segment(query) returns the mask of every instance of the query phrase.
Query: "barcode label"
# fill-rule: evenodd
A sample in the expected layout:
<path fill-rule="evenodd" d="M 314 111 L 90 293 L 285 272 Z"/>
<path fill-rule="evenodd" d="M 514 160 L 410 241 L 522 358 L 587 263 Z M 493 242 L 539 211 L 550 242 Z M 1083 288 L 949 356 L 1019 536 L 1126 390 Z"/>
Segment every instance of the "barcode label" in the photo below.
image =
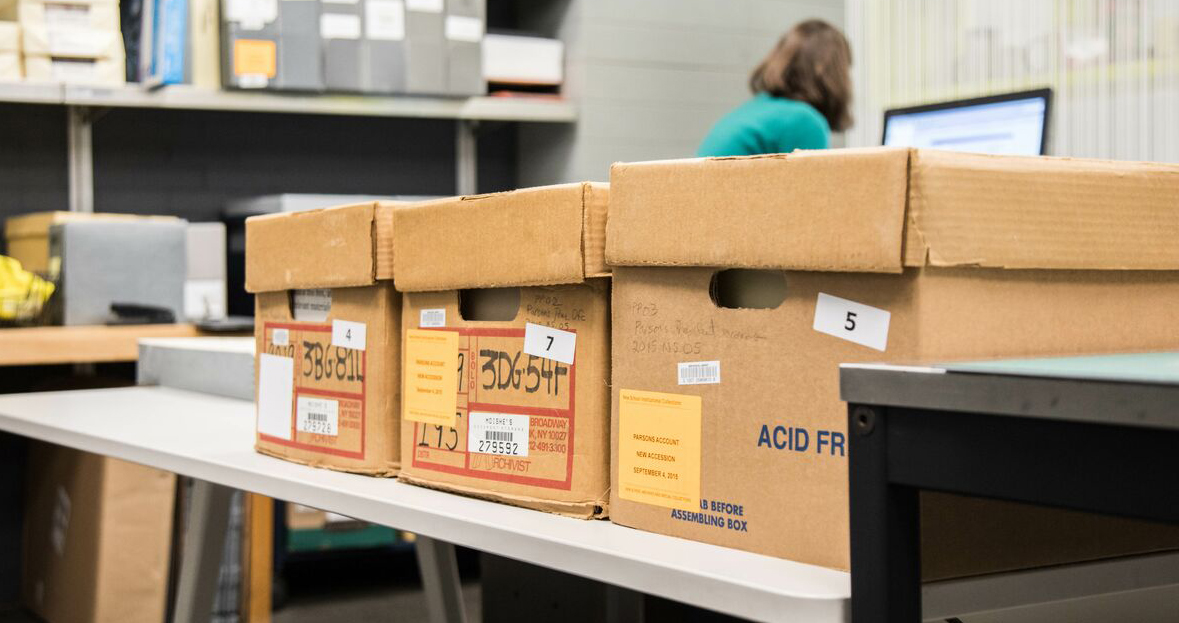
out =
<path fill-rule="evenodd" d="M 472 411 L 469 415 L 468 442 L 468 452 L 521 457 L 527 457 L 529 448 L 529 416 L 525 415 L 495 413 Z"/>
<path fill-rule="evenodd" d="M 424 328 L 434 328 L 445 327 L 446 321 L 446 312 L 445 308 L 434 308 L 432 309 L 424 309 L 420 310 L 420 316 L 419 327 Z"/>
<path fill-rule="evenodd" d="M 338 436 L 338 418 L 339 404 L 337 400 L 299 396 L 297 400 L 296 414 L 297 418 L 296 426 L 298 431 L 331 436 Z"/>
<path fill-rule="evenodd" d="M 720 368 L 719 361 L 704 361 L 702 362 L 687 362 L 678 364 L 678 385 L 715 384 L 720 383 Z"/>

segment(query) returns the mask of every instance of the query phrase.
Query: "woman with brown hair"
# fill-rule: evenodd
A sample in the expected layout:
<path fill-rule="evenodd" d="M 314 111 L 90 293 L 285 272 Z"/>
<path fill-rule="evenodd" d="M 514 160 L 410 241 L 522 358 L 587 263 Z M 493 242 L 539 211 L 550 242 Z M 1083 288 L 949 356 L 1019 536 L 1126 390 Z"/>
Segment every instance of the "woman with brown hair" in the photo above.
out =
<path fill-rule="evenodd" d="M 799 23 L 787 32 L 751 75 L 750 84 L 754 97 L 720 119 L 705 138 L 698 151 L 699 156 L 724 156 L 790 152 L 796 149 L 827 149 L 831 131 L 843 131 L 851 126 L 852 120 L 849 111 L 851 88 L 849 72 L 851 60 L 850 47 L 842 32 L 822 20 L 809 20 Z"/>

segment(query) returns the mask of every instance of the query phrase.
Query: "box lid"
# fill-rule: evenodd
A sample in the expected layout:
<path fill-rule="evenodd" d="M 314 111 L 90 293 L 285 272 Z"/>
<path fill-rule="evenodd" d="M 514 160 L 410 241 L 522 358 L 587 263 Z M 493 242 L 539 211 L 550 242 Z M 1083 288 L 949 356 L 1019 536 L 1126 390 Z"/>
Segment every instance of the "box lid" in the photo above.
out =
<path fill-rule="evenodd" d="M 54 224 L 70 221 L 93 220 L 140 220 L 144 219 L 176 221 L 180 218 L 172 216 L 140 215 L 112 213 L 94 213 L 59 211 L 47 211 L 31 213 L 10 217 L 5 222 L 5 234 L 8 239 L 14 239 L 23 237 L 36 236 L 44 237 L 48 235 L 49 228 Z"/>
<path fill-rule="evenodd" d="M 481 195 L 455 197 L 415 204 L 395 211 L 393 233 L 397 256 L 394 274 L 399 291 L 431 291 L 453 289 L 579 283 L 590 277 L 609 275 L 603 254 L 609 185 L 594 183 L 576 183 Z"/>
<path fill-rule="evenodd" d="M 670 265 L 890 272 L 900 272 L 908 154 L 906 149 L 864 149 L 856 150 L 796 152 L 789 154 L 613 164 L 611 171 L 612 190 L 606 254 L 607 262 L 614 265 Z"/>
<path fill-rule="evenodd" d="M 359 204 L 300 212 L 268 214 L 246 219 L 246 291 L 260 292 L 307 288 L 349 287 L 370 285 L 383 275 L 392 274 L 392 247 L 385 239 L 391 239 L 392 220 L 388 215 L 395 205 L 370 202 Z"/>
<path fill-rule="evenodd" d="M 797 152 L 787 155 L 700 159 L 614 165 L 606 258 L 613 265 L 675 265 L 898 273 L 905 266 L 960 266 L 1033 269 L 1179 269 L 1179 202 L 1179 165 L 1061 158 L 994 156 L 898 148 L 868 148 Z"/>
<path fill-rule="evenodd" d="M 911 155 L 906 266 L 970 266 L 1021 269 L 1179 269 L 1179 165 L 1172 164 L 1049 157 L 996 156 L 916 149 Z"/>

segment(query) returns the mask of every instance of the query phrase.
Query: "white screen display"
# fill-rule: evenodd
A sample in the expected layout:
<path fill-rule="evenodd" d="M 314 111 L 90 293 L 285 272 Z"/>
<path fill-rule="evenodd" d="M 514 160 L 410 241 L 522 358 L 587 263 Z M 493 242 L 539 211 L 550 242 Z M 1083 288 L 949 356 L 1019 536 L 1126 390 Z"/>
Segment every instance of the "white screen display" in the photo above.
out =
<path fill-rule="evenodd" d="M 922 112 L 895 114 L 886 119 L 884 146 L 901 146 L 1004 155 L 1040 155 L 1046 116 L 1046 102 L 1041 96 L 1032 98 Z"/>

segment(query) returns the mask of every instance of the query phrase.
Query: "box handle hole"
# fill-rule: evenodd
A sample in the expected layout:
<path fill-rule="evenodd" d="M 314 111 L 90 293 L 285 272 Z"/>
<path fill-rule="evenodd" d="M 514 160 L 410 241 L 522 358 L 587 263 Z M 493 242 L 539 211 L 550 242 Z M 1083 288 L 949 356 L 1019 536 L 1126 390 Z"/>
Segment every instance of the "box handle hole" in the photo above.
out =
<path fill-rule="evenodd" d="M 520 305 L 520 293 L 519 288 L 482 288 L 480 289 L 464 289 L 459 292 L 459 312 L 462 319 L 468 321 L 513 321 L 517 317 Z"/>
<path fill-rule="evenodd" d="M 784 272 L 779 270 L 747 269 L 728 269 L 714 273 L 710 283 L 710 296 L 716 307 L 734 309 L 777 309 L 786 298 L 787 288 Z"/>

